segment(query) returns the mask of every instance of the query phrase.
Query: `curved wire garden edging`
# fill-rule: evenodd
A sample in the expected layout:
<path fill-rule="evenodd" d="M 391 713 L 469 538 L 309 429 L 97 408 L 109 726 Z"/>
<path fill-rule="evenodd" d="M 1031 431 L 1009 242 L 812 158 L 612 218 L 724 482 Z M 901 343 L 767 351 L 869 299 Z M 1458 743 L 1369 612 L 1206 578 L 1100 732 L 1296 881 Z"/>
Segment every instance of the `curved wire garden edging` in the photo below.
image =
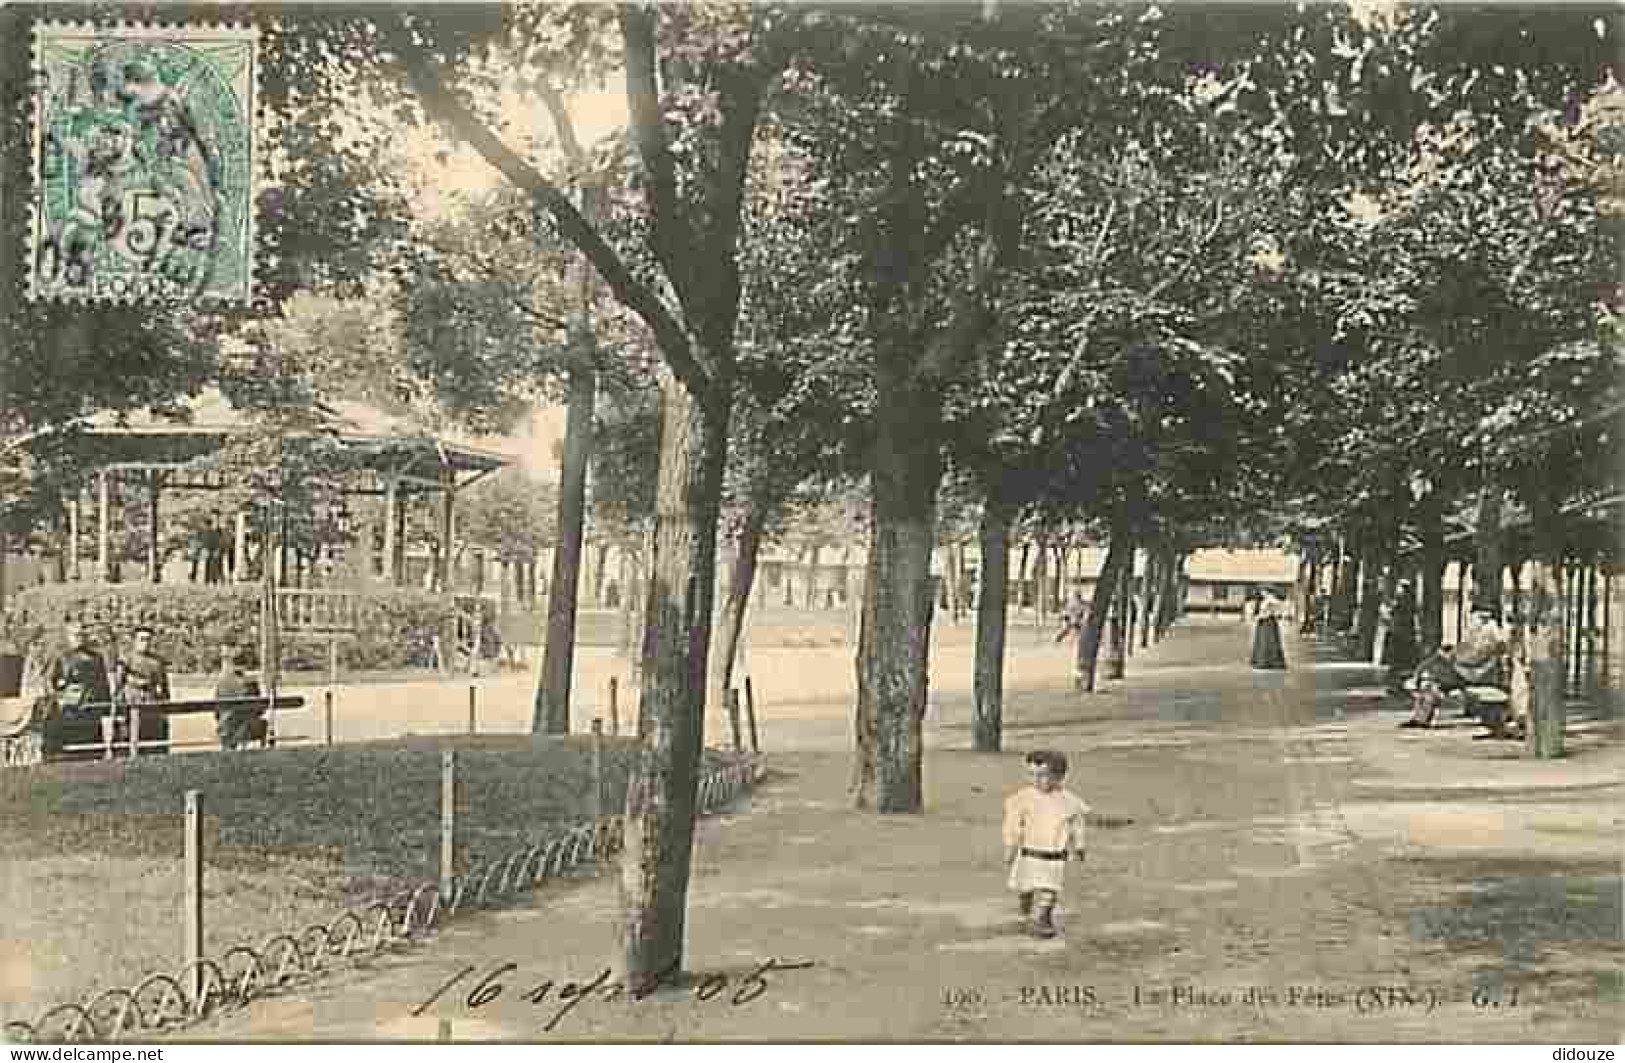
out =
<path fill-rule="evenodd" d="M 256 947 L 236 945 L 218 958 L 204 958 L 175 973 L 151 973 L 133 988 L 110 988 L 80 1002 L 53 1006 L 31 1023 L 11 1020 L 0 1029 L 8 1043 L 74 1044 L 138 1040 L 147 1035 L 171 1032 L 314 978 L 336 967 L 418 940 L 451 917 L 534 888 L 598 858 L 618 854 L 622 845 L 624 818 L 616 814 L 571 828 L 549 841 L 482 862 L 454 881 L 448 898 L 436 883 L 424 883 L 360 910 L 346 911 L 329 924 L 313 924 L 298 932 L 272 935 Z M 723 807 L 752 785 L 756 774 L 753 758 L 728 762 L 701 775 L 697 805 L 702 815 Z"/>

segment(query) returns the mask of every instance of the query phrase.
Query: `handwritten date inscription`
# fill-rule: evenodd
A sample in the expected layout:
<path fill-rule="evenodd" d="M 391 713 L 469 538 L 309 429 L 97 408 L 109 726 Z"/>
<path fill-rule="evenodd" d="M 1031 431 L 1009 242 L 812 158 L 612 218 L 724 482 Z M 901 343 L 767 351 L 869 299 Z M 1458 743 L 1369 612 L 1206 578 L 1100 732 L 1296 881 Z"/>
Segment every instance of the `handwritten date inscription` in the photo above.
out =
<path fill-rule="evenodd" d="M 772 958 L 761 961 L 742 978 L 715 973 L 684 976 L 675 964 L 636 989 L 629 989 L 624 981 L 614 980 L 610 968 L 602 968 L 593 978 L 584 980 L 560 980 L 549 978 L 529 985 L 516 999 L 546 1010 L 547 1017 L 540 1029 L 552 1033 L 571 1012 L 587 1001 L 643 1000 L 662 989 L 688 989 L 698 1001 L 717 1001 L 724 1006 L 741 1007 L 767 994 L 775 986 L 774 974 L 811 968 L 815 961 L 789 961 Z M 472 1012 L 501 999 L 514 984 L 510 980 L 520 968 L 510 961 L 490 970 L 467 990 L 462 1003 Z M 470 965 L 461 969 L 410 1013 L 419 1017 L 455 987 L 477 973 L 478 967 Z"/>

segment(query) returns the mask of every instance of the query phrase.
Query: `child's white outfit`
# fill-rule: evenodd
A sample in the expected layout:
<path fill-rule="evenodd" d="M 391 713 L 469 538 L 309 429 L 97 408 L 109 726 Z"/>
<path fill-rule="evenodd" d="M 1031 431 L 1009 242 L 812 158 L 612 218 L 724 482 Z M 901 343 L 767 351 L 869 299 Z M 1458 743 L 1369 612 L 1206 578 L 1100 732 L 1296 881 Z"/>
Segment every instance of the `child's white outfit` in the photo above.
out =
<path fill-rule="evenodd" d="M 1003 839 L 1005 846 L 1018 850 L 1009 874 L 1009 887 L 1020 894 L 1040 890 L 1061 891 L 1068 855 L 1085 848 L 1085 818 L 1090 807 L 1075 794 L 1063 788 L 1047 792 L 1028 786 L 1009 797 L 1005 804 Z"/>

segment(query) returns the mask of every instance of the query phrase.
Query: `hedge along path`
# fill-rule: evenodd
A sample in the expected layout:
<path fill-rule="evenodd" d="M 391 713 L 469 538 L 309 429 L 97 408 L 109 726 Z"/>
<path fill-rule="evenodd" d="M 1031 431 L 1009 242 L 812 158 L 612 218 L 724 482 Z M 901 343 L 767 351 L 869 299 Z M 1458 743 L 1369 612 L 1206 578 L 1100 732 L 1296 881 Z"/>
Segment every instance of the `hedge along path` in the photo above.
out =
<path fill-rule="evenodd" d="M 155 650 L 166 659 L 172 673 L 213 674 L 219 667 L 219 647 L 225 643 L 256 646 L 262 593 L 259 584 L 117 584 L 63 583 L 29 587 L 12 596 L 0 621 L 0 637 L 16 646 L 17 652 L 58 645 L 67 619 L 74 618 L 106 631 L 98 640 L 99 648 L 110 653 L 112 638 L 124 639 L 138 623 L 155 628 Z M 432 664 L 434 639 L 456 622 L 457 605 L 444 595 L 407 588 L 387 588 L 354 594 L 354 637 L 339 642 L 337 665 L 345 671 L 427 668 Z M 282 667 L 289 670 L 326 671 L 330 664 L 325 640 L 303 638 L 288 640 L 282 648 Z"/>
<path fill-rule="evenodd" d="M 339 914 L 333 921 L 270 937 L 257 946 L 235 945 L 216 958 L 203 958 L 174 973 L 152 973 L 132 987 L 110 988 L 80 1002 L 61 1004 L 44 1011 L 33 1023 L 14 1021 L 3 1026 L 5 1039 L 14 1043 L 78 1044 L 128 1041 L 179 1030 L 376 955 L 424 941 L 448 919 L 479 908 L 494 906 L 621 851 L 624 824 L 621 816 L 614 815 L 577 825 L 547 840 L 477 863 L 445 892 L 432 881 L 403 890 L 389 900 Z M 698 788 L 701 815 L 725 808 L 752 786 L 757 777 L 757 757 L 734 756 L 703 772 Z"/>

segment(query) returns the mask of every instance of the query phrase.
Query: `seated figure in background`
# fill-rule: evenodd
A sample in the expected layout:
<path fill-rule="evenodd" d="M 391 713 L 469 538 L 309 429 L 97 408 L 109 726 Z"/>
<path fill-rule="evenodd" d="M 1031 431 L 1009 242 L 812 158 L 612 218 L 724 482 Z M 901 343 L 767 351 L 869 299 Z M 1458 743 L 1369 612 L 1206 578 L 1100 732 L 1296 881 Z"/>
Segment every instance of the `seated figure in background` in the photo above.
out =
<path fill-rule="evenodd" d="M 222 750 L 234 750 L 253 742 L 265 742 L 269 730 L 264 709 L 257 706 L 224 708 L 217 710 L 217 729 Z M 258 680 L 246 674 L 244 656 L 234 644 L 221 647 L 221 665 L 214 696 L 219 700 L 261 697 L 262 693 Z"/>
<path fill-rule="evenodd" d="M 1478 605 L 1473 607 L 1469 624 L 1460 643 L 1454 647 L 1442 647 L 1419 665 L 1415 674 L 1412 718 L 1402 723 L 1400 727 L 1417 728 L 1430 727 L 1445 697 L 1470 686 L 1488 686 L 1505 687 L 1504 660 L 1509 648 L 1508 637 L 1492 607 Z"/>

